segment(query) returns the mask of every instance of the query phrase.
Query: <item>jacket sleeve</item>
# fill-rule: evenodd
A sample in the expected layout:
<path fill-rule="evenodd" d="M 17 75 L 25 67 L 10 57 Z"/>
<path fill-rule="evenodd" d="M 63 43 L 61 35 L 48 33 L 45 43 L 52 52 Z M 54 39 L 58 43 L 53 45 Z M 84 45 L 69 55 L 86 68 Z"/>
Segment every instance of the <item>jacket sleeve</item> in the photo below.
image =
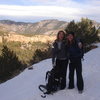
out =
<path fill-rule="evenodd" d="M 55 41 L 52 45 L 52 64 L 54 65 L 55 64 L 56 54 L 56 44 Z"/>

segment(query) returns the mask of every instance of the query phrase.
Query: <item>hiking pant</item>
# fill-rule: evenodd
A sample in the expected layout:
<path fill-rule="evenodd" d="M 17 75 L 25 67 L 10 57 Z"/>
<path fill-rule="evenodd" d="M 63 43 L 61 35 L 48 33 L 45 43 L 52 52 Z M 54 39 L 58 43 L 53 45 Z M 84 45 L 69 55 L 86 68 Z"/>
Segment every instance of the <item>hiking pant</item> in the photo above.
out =
<path fill-rule="evenodd" d="M 64 89 L 66 86 L 66 77 L 67 71 L 68 59 L 64 60 L 61 60 L 57 59 L 56 62 L 56 67 L 57 67 L 59 71 L 59 75 L 61 78 L 61 85 L 60 83 L 61 87 L 59 88 Z"/>
<path fill-rule="evenodd" d="M 83 90 L 84 86 L 82 74 L 82 65 L 81 58 L 72 58 L 71 60 L 70 58 L 69 71 L 69 88 L 74 88 L 74 73 L 76 69 L 77 82 L 77 86 L 78 90 Z"/>

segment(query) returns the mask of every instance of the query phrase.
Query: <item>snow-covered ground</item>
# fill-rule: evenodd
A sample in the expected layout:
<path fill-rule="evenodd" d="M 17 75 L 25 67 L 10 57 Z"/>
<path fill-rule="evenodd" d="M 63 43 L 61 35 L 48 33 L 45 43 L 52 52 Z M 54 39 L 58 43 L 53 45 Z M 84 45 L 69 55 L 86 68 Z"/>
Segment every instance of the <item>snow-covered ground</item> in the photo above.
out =
<path fill-rule="evenodd" d="M 50 100 L 100 100 L 100 44 L 97 44 L 99 47 L 95 49 L 92 50 L 86 54 L 85 53 L 84 59 L 86 59 L 82 62 L 83 64 L 83 69 L 84 85 L 85 85 L 84 92 L 81 94 L 78 93 L 77 88 L 76 86 L 75 89 L 69 90 L 66 88 L 65 90 L 61 90 L 52 95 L 49 95 L 45 98 L 41 98 L 41 93 L 38 88 L 39 85 L 42 84 L 46 84 L 45 81 L 45 75 L 46 71 L 50 70 L 52 67 L 51 63 L 51 59 L 48 59 L 40 62 L 40 63 L 33 65 L 33 70 L 29 70 L 27 69 L 19 75 L 16 77 L 2 84 L 0 84 L 0 100 L 43 100 L 41 99 Z M 67 76 L 67 84 L 68 82 L 68 74 Z"/>

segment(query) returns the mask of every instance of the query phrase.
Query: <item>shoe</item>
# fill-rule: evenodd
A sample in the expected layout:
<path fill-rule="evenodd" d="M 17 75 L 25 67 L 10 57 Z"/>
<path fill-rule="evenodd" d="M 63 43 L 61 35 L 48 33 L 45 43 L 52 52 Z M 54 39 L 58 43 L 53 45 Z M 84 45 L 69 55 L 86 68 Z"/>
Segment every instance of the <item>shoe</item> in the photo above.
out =
<path fill-rule="evenodd" d="M 80 95 L 81 94 L 83 93 L 83 90 L 80 90 L 78 91 Z"/>
<path fill-rule="evenodd" d="M 68 87 L 68 89 L 73 89 L 75 87 Z"/>

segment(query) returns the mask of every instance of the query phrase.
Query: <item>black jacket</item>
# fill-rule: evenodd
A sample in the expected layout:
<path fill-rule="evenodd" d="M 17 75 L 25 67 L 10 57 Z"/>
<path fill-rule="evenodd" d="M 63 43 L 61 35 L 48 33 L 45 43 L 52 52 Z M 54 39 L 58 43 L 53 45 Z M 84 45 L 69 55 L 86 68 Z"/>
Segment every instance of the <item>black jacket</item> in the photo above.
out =
<path fill-rule="evenodd" d="M 83 56 L 83 52 L 82 48 L 80 49 L 78 45 L 78 44 L 80 41 L 75 40 L 73 43 L 68 46 L 69 58 L 82 58 Z"/>
<path fill-rule="evenodd" d="M 59 41 L 56 40 L 53 44 L 52 51 L 52 62 L 54 65 L 55 59 L 55 58 L 61 60 L 69 59 L 68 58 L 68 49 L 66 41 L 62 40 L 64 41 L 61 41 L 61 47 L 59 49 Z"/>

